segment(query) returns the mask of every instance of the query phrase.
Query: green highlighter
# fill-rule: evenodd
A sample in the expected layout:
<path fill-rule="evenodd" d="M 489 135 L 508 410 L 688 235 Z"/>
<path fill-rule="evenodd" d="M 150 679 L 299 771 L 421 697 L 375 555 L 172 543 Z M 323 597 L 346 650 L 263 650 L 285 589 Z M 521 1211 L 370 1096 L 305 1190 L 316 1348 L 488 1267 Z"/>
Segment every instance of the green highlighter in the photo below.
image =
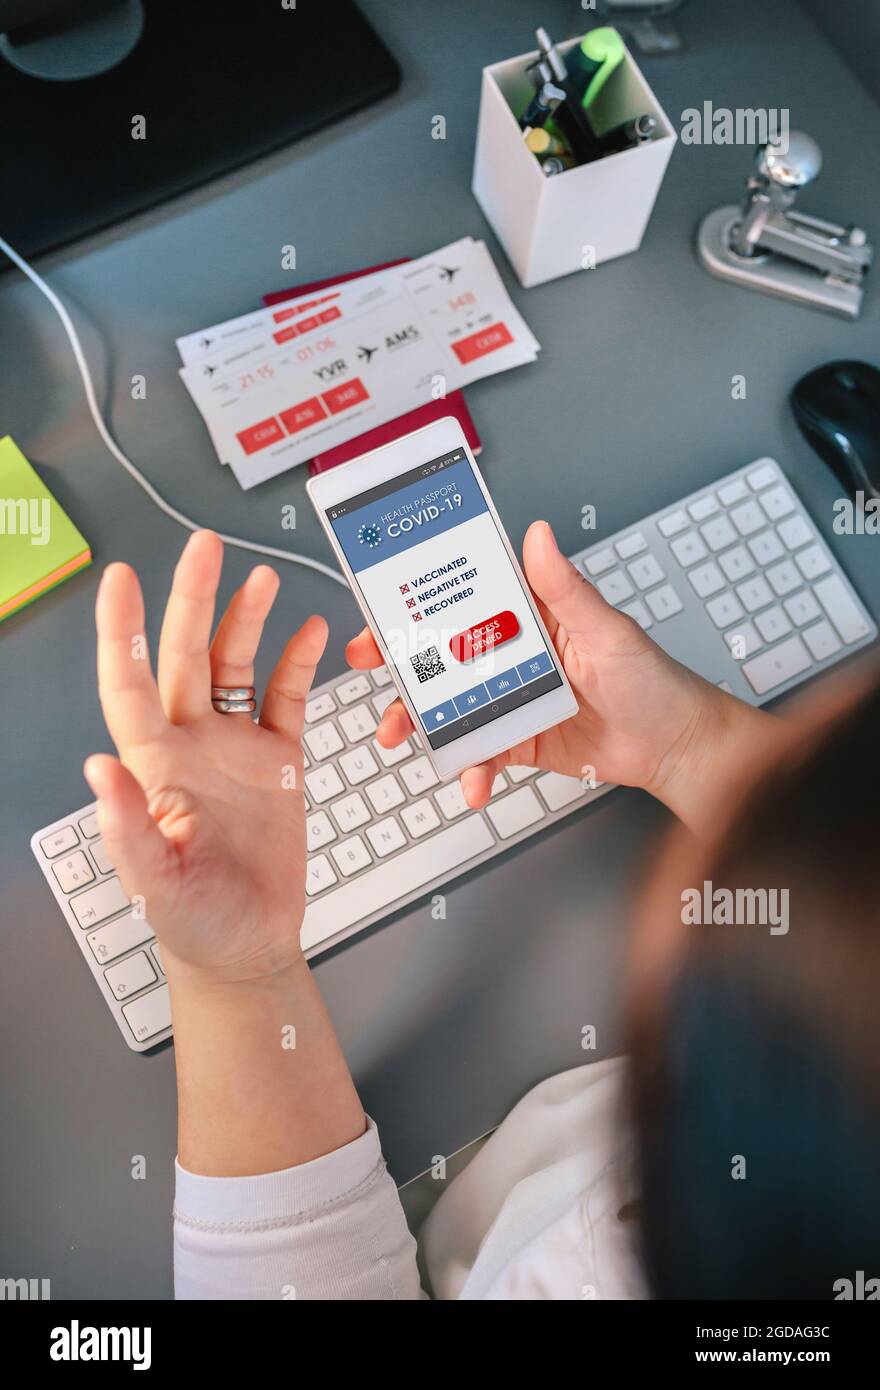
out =
<path fill-rule="evenodd" d="M 601 27 L 587 32 L 580 44 L 565 54 L 565 63 L 570 79 L 580 96 L 582 106 L 588 109 L 614 70 L 620 65 L 625 52 L 623 41 L 617 30 L 611 27 Z"/>

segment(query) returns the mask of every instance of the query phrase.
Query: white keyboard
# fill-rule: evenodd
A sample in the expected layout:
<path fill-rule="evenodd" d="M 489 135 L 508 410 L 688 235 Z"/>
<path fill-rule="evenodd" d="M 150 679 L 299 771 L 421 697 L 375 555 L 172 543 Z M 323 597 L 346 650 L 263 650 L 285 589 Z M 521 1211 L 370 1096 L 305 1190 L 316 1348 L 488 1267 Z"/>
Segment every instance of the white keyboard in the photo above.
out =
<path fill-rule="evenodd" d="M 764 458 L 572 557 L 608 600 L 634 617 L 674 657 L 751 704 L 762 704 L 873 640 L 878 630 L 775 462 Z M 415 734 L 396 750 L 382 749 L 373 737 L 382 712 L 396 692 L 385 667 L 374 673 L 348 673 L 315 689 L 307 706 L 304 738 L 308 849 L 307 905 L 302 931 L 303 950 L 312 957 L 557 821 L 611 788 L 587 788 L 577 779 L 515 766 L 498 775 L 489 806 L 479 813 L 467 809 L 457 782 L 440 785 Z M 145 1051 L 171 1036 L 170 1004 L 158 945 L 148 923 L 133 911 L 98 835 L 93 803 L 37 832 L 30 842 L 44 875 L 130 1049 Z"/>

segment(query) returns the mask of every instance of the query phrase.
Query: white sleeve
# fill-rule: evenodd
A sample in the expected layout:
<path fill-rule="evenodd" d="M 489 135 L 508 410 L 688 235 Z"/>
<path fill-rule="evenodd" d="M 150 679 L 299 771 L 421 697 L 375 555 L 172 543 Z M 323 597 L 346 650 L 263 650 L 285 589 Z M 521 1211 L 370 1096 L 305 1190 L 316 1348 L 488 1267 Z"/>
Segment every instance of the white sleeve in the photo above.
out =
<path fill-rule="evenodd" d="M 416 1243 L 409 1232 L 394 1182 L 386 1170 L 375 1125 L 368 1119 L 366 1133 L 343 1148 L 305 1164 L 263 1175 L 233 1178 L 202 1177 L 188 1172 L 176 1163 L 176 1193 L 174 1211 L 174 1259 L 175 1297 L 180 1300 L 414 1300 L 422 1297 L 416 1260 Z"/>

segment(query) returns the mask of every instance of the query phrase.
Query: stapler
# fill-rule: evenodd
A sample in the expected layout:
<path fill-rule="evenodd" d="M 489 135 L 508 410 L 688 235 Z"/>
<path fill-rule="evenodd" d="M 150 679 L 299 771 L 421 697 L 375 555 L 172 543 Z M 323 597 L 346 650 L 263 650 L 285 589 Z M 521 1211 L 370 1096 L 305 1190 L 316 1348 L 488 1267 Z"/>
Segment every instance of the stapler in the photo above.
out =
<path fill-rule="evenodd" d="M 773 139 L 757 150 L 755 173 L 748 179 L 744 203 L 718 208 L 706 216 L 698 228 L 697 247 L 700 260 L 711 273 L 738 284 L 853 319 L 859 316 L 864 292 L 864 281 L 874 253 L 864 230 L 853 225 L 843 226 L 792 209 L 799 191 L 817 178 L 823 163 L 818 143 L 801 131 L 790 131 L 786 140 Z"/>

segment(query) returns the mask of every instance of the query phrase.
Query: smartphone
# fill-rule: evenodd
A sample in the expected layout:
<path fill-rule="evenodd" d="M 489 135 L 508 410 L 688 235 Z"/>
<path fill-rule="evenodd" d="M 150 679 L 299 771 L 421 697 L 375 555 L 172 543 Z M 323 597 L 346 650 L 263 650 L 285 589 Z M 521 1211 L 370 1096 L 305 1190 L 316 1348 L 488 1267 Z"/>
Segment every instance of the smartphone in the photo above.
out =
<path fill-rule="evenodd" d="M 576 714 L 577 704 L 460 426 L 453 417 L 445 417 L 308 481 L 307 492 L 436 772 L 443 781 Z"/>

